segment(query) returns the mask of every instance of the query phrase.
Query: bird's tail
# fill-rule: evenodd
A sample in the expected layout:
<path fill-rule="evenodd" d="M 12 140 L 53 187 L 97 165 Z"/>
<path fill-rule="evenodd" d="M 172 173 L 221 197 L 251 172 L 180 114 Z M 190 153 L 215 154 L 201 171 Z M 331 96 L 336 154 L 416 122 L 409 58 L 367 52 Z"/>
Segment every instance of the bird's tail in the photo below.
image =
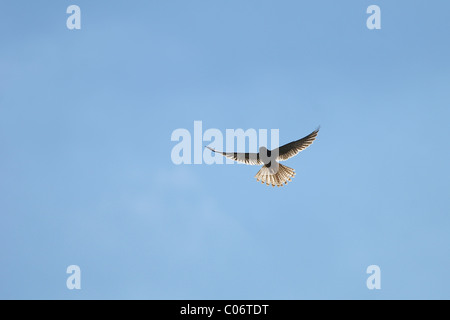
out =
<path fill-rule="evenodd" d="M 258 172 L 255 176 L 256 179 L 262 183 L 266 183 L 267 185 L 278 186 L 278 187 L 288 183 L 288 181 L 292 181 L 291 178 L 295 177 L 295 172 L 292 168 L 285 166 L 279 163 L 276 169 L 269 167 L 263 166 Z"/>

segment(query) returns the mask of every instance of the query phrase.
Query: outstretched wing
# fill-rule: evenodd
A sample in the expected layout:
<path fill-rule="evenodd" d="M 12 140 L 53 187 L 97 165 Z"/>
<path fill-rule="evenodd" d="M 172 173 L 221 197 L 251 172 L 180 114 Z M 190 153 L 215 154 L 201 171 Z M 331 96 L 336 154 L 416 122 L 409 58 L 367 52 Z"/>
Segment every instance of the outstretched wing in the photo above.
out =
<path fill-rule="evenodd" d="M 320 128 L 317 129 L 307 136 L 301 139 L 292 142 L 282 146 L 278 148 L 278 154 L 277 161 L 284 161 L 296 155 L 303 150 L 310 146 L 316 138 L 318 134 Z M 272 152 L 277 152 L 277 150 L 273 150 Z"/>
<path fill-rule="evenodd" d="M 207 146 L 206 148 L 207 148 L 212 151 L 220 154 L 232 160 L 247 164 L 248 165 L 263 165 L 263 162 L 260 160 L 259 153 L 228 153 L 217 151 Z"/>

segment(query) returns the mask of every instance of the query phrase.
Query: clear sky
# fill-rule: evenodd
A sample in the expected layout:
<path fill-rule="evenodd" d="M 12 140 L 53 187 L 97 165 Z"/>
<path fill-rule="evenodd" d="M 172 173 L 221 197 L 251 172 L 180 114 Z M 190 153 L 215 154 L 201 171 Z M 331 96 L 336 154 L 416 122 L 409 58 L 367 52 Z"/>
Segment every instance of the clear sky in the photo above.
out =
<path fill-rule="evenodd" d="M 275 1 L 259 0 L 47 1 L 1 0 L 0 9 L 0 298 L 115 299 L 288 299 L 318 298 L 345 299 L 450 298 L 450 152 L 449 148 L 450 90 L 450 1 Z M 173 145 L 170 136 L 177 127 L 193 131 L 194 120 L 202 120 L 204 129 L 280 129 L 280 144 L 299 139 L 321 125 L 317 141 L 298 156 L 283 163 L 297 170 L 297 176 L 287 187 L 276 189 L 259 184 L 253 177 L 260 168 L 242 165 L 173 165 L 170 156 Z M 81 266 L 81 291 L 66 289 L 66 267 L 73 264 Z M 366 268 L 373 263 L 381 267 L 381 291 L 366 289 Z M 66 8 L 73 3 L 81 7 L 81 30 L 66 29 Z M 381 6 L 381 30 L 366 29 L 366 8 L 373 4 Z"/>

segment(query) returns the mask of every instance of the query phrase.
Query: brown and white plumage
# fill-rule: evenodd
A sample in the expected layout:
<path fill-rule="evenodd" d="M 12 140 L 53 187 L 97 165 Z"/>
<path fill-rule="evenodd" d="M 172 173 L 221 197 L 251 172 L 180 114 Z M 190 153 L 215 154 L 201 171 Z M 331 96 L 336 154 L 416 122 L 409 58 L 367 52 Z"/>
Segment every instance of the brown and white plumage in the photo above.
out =
<path fill-rule="evenodd" d="M 273 150 L 269 150 L 264 147 L 260 148 L 259 153 L 228 153 L 217 151 L 207 146 L 207 148 L 226 157 L 239 162 L 250 165 L 263 165 L 262 167 L 255 176 L 256 179 L 267 185 L 278 186 L 278 187 L 288 183 L 295 175 L 295 170 L 289 167 L 283 165 L 278 162 L 287 160 L 293 157 L 311 145 L 317 137 L 319 130 L 319 128 L 307 136 L 301 139 L 291 142 Z"/>
<path fill-rule="evenodd" d="M 308 147 L 313 143 L 317 136 L 320 128 L 317 129 L 307 136 L 303 138 L 284 145 L 282 147 L 278 148 L 278 156 L 276 160 L 279 161 L 284 161 L 289 159 L 293 157 Z M 275 148 L 275 150 L 271 152 L 277 152 Z"/>
<path fill-rule="evenodd" d="M 207 148 L 212 151 L 220 154 L 226 157 L 235 161 L 250 165 L 262 165 L 263 163 L 259 157 L 259 153 L 228 153 L 217 151 L 208 146 L 205 148 Z"/>

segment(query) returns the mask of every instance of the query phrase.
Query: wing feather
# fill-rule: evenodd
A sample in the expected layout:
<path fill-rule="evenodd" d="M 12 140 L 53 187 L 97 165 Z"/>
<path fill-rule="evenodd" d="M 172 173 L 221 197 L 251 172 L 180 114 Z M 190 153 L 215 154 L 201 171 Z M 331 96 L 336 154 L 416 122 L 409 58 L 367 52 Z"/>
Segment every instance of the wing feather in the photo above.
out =
<path fill-rule="evenodd" d="M 277 161 L 284 161 L 289 159 L 296 155 L 308 147 L 313 143 L 317 136 L 320 128 L 317 129 L 307 136 L 301 139 L 292 142 L 282 146 L 278 148 L 278 150 L 274 150 L 271 152 L 276 152 L 278 151 L 278 154 Z"/>
<path fill-rule="evenodd" d="M 221 152 L 207 146 L 206 148 L 216 153 L 218 153 L 226 157 L 235 161 L 243 163 L 249 165 L 261 165 L 264 163 L 260 160 L 259 153 L 229 153 Z"/>

